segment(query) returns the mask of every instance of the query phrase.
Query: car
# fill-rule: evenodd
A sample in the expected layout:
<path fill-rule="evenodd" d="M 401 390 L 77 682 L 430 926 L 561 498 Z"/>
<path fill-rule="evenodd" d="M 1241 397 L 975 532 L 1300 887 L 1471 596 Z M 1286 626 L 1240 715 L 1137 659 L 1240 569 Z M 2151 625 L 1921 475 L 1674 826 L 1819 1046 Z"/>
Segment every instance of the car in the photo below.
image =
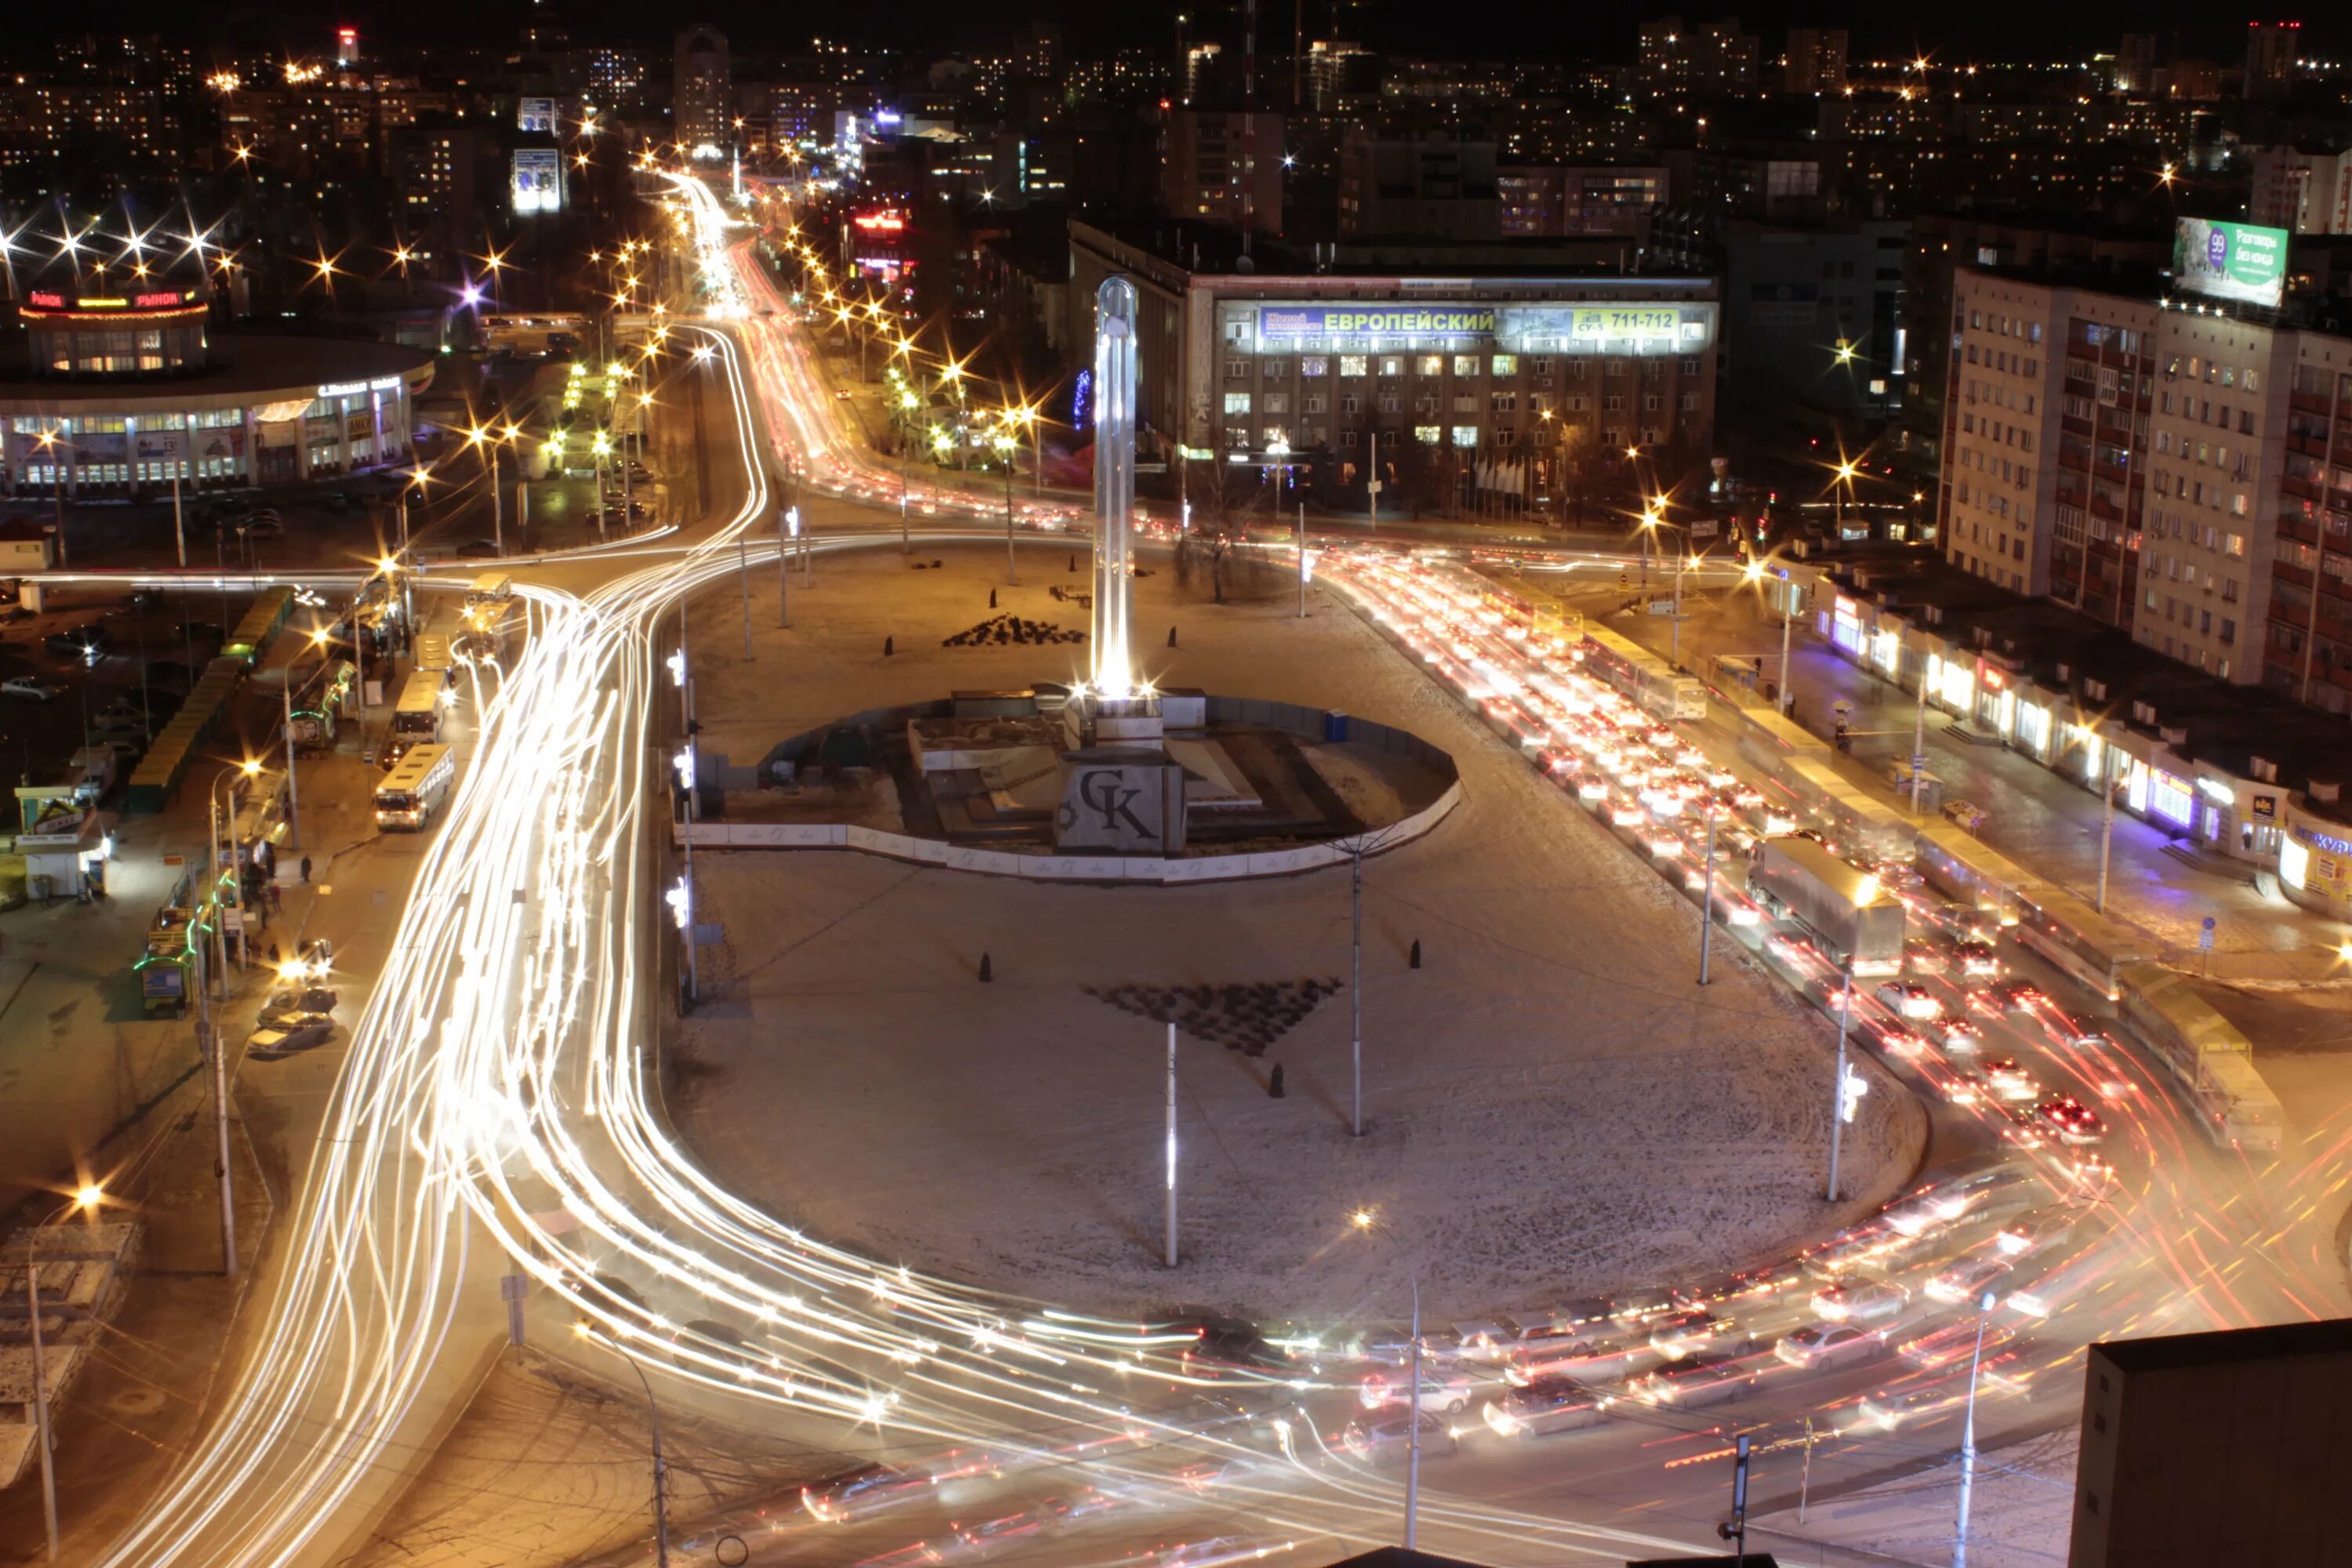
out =
<path fill-rule="evenodd" d="M 338 1003 L 338 994 L 330 989 L 317 986 L 289 986 L 273 993 L 261 1010 L 257 1022 L 266 1026 L 280 1026 L 297 1018 L 314 1018 L 331 1016 Z"/>
<path fill-rule="evenodd" d="M 50 634 L 43 639 L 43 646 L 50 654 L 93 665 L 105 650 L 109 639 L 102 628 L 92 626 L 79 626 L 68 630 Z"/>
<path fill-rule="evenodd" d="M 2004 1011 L 2021 1012 L 2047 1004 L 2048 997 L 2031 982 L 2021 979 L 2000 980 L 1985 988 L 1988 995 Z"/>
<path fill-rule="evenodd" d="M 331 1037 L 334 1026 L 331 1016 L 299 1016 L 280 1024 L 264 1026 L 256 1029 L 248 1040 L 248 1056 L 268 1058 L 282 1057 L 323 1045 Z"/>
<path fill-rule="evenodd" d="M 1807 1274 L 1834 1282 L 1843 1278 L 1848 1271 L 1900 1246 L 1905 1237 L 1878 1220 L 1869 1220 L 1840 1231 L 1827 1240 L 1801 1253 L 1799 1263 Z"/>
<path fill-rule="evenodd" d="M 63 693 L 63 688 L 36 677 L 21 676 L 0 681 L 0 696 L 14 700 L 44 702 L 55 701 Z"/>
<path fill-rule="evenodd" d="M 1335 1359 L 1393 1366 L 1404 1366 L 1412 1358 L 1414 1336 L 1409 1324 L 1396 1322 L 1367 1324 L 1339 1338 L 1330 1347 Z M 1460 1354 L 1460 1341 L 1448 1330 L 1426 1326 L 1420 1336 L 1421 1352 L 1424 1363 L 1455 1358 Z"/>
<path fill-rule="evenodd" d="M 207 621 L 188 621 L 183 626 L 184 639 L 196 643 L 208 643 L 216 647 L 226 642 L 226 633 L 219 624 Z"/>
<path fill-rule="evenodd" d="M 1972 1317 L 1941 1323 L 1899 1341 L 1894 1347 L 1897 1356 L 1906 1363 L 1923 1371 L 1934 1372 L 1964 1365 L 1977 1353 L 1978 1320 Z M 2014 1331 L 1993 1321 L 1983 1325 L 1983 1349 L 1988 1353 L 1996 1352 L 2014 1340 Z"/>
<path fill-rule="evenodd" d="M 1488 1429 L 1499 1437 L 1549 1435 L 1596 1426 L 1607 1417 L 1602 1397 L 1586 1385 L 1570 1378 L 1544 1378 L 1485 1403 L 1480 1414 Z"/>
<path fill-rule="evenodd" d="M 1452 1415 L 1467 1408 L 1475 1388 L 1468 1376 L 1438 1377 L 1424 1367 L 1420 1381 L 1419 1394 L 1421 1409 Z M 1411 1400 L 1412 1382 L 1410 1375 L 1392 1378 L 1375 1373 L 1364 1378 L 1360 1384 L 1358 1399 L 1364 1409 L 1374 1410 L 1404 1405 Z"/>
<path fill-rule="evenodd" d="M 1933 1018 L 1942 1014 L 1941 1005 L 1925 987 L 1916 983 L 1894 978 L 1880 984 L 1875 991 L 1878 999 L 1903 1017 L 1916 1019 Z"/>
<path fill-rule="evenodd" d="M 1748 1359 L 1696 1355 L 1668 1363 L 1625 1384 L 1626 1396 L 1648 1405 L 1694 1408 L 1741 1400 L 1759 1380 L 1759 1371 Z"/>
<path fill-rule="evenodd" d="M 835 1524 L 868 1517 L 884 1510 L 930 1497 L 935 1491 L 935 1480 L 927 1470 L 904 1468 L 876 1462 L 855 1469 L 821 1485 L 803 1487 L 801 1496 L 803 1510 L 821 1523 Z"/>
<path fill-rule="evenodd" d="M 2047 1141 L 2042 1121 L 2031 1105 L 2000 1103 L 1995 1106 L 1998 1135 L 2002 1142 L 2010 1147 L 2031 1150 L 2042 1148 Z"/>
<path fill-rule="evenodd" d="M 1954 1181 L 1933 1183 L 1889 1204 L 1882 1212 L 1879 1220 L 1889 1228 L 1906 1237 L 1918 1237 L 1936 1226 L 1959 1219 L 1967 1211 L 1970 1199 L 1969 1191 Z"/>
<path fill-rule="evenodd" d="M 1801 1369 L 1825 1371 L 1874 1358 L 1886 1351 L 1885 1330 L 1856 1323 L 1842 1322 L 1806 1325 L 1781 1338 L 1774 1348 L 1780 1361 Z"/>
<path fill-rule="evenodd" d="M 1962 1018 L 1947 1018 L 1941 1022 L 1938 1032 L 1944 1047 L 1948 1052 L 1969 1053 L 1980 1049 L 1984 1038 L 1982 1031 L 1975 1025 Z"/>
<path fill-rule="evenodd" d="M 1936 944 L 1921 939 L 1912 938 L 1904 942 L 1903 962 L 1906 970 L 1920 973 L 1940 975 L 1948 969 L 1947 954 Z"/>
<path fill-rule="evenodd" d="M 1942 1074 L 1931 1073 L 1927 1075 L 1942 1099 L 1951 1104 L 1967 1106 L 1979 1104 L 1987 1098 L 1988 1088 L 1980 1075 L 1966 1069 Z"/>
<path fill-rule="evenodd" d="M 1192 1333 L 1192 1340 L 1179 1348 L 1176 1357 L 1187 1375 L 1212 1378 L 1233 1373 L 1289 1371 L 1292 1359 L 1246 1320 L 1210 1315 L 1177 1319 L 1153 1326 L 1152 1335 Z"/>
<path fill-rule="evenodd" d="M 2046 1100 L 2036 1106 L 2036 1115 L 2065 1143 L 2079 1146 L 2095 1145 L 2104 1141 L 2107 1129 L 2104 1120 L 2071 1095 Z"/>
<path fill-rule="evenodd" d="M 2020 1258 L 2061 1243 L 2073 1234 L 2082 1217 L 2081 1210 L 2058 1205 L 2015 1215 L 1994 1237 L 1994 1245 L 2003 1255 Z"/>
<path fill-rule="evenodd" d="M 135 715 L 126 716 L 118 715 L 93 720 L 91 733 L 98 739 L 107 741 L 144 739 L 152 728 L 161 727 Z"/>
<path fill-rule="evenodd" d="M 2014 1267 L 2014 1258 L 1977 1249 L 1958 1259 L 1934 1276 L 1922 1289 L 1929 1299 L 1949 1305 L 1974 1303 L 1988 1293 L 2000 1294 L 1997 1289 Z"/>
<path fill-rule="evenodd" d="M 1955 944 L 1954 956 L 1963 975 L 1973 977 L 1998 977 L 2001 972 L 2001 964 L 1996 950 L 1990 943 L 1975 941 L 1964 941 Z"/>
<path fill-rule="evenodd" d="M 1816 1291 L 1810 1303 L 1816 1316 L 1825 1321 L 1870 1324 L 1885 1323 L 1902 1315 L 1909 1307 L 1910 1294 L 1906 1288 L 1889 1281 L 1857 1277 Z"/>
<path fill-rule="evenodd" d="M 1409 1412 L 1378 1416 L 1368 1416 L 1349 1423 L 1338 1436 L 1338 1448 L 1351 1458 L 1374 1465 L 1404 1464 L 1411 1453 L 1413 1422 Z M 1448 1456 L 1455 1452 L 1459 1443 L 1453 1424 L 1444 1416 L 1423 1408 L 1419 1416 L 1419 1448 L 1423 1458 Z"/>
<path fill-rule="evenodd" d="M 236 531 L 241 537 L 247 539 L 275 539 L 284 537 L 286 530 L 283 521 L 274 516 L 257 516 L 248 519 L 237 525 Z"/>
<path fill-rule="evenodd" d="M 454 552 L 455 556 L 461 559 L 494 559 L 499 557 L 499 549 L 495 542 L 485 540 L 474 540 L 457 546 Z"/>
<path fill-rule="evenodd" d="M 1649 1348 L 1669 1360 L 1682 1359 L 1700 1347 L 1733 1333 L 1735 1327 L 1733 1321 L 1703 1310 L 1678 1312 L 1656 1321 L 1648 1337 Z"/>
<path fill-rule="evenodd" d="M 2032 1101 L 2042 1097 L 2038 1083 L 2014 1058 L 1996 1058 L 1982 1064 L 1980 1070 L 1995 1097 L 2006 1101 Z"/>

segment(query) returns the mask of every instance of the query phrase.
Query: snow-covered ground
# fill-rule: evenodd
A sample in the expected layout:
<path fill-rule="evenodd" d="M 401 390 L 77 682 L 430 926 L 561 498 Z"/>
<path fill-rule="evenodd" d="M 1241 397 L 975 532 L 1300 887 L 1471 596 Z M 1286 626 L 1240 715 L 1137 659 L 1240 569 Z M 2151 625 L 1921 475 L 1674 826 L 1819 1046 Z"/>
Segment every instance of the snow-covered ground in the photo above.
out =
<path fill-rule="evenodd" d="M 1705 1272 L 1770 1256 L 1837 1223 L 1822 1198 L 1832 1032 L 1717 942 L 1715 984 L 1696 986 L 1696 912 L 1350 613 L 1318 590 L 1304 623 L 1287 595 L 1218 606 L 1177 590 L 1162 560 L 1138 590 L 1138 647 L 1160 683 L 1328 706 L 1410 729 L 1456 756 L 1466 795 L 1435 833 L 1366 865 L 1362 1061 L 1367 1138 L 1349 1136 L 1350 993 L 1344 984 L 1257 1058 L 1189 1037 L 1180 1043 L 1181 1268 L 1160 1266 L 1164 1029 L 1088 994 L 1127 984 L 1173 986 L 1349 978 L 1348 872 L 1183 889 L 1055 889 L 913 868 L 842 852 L 700 856 L 698 918 L 724 924 L 728 942 L 701 954 L 711 1005 L 680 1028 L 676 1107 L 686 1142 L 740 1194 L 831 1240 L 998 1290 L 1114 1310 L 1199 1301 L 1260 1315 L 1402 1315 L 1415 1272 L 1429 1312 L 1458 1316 Z M 748 763 L 782 738 L 859 710 L 1078 673 L 1083 647 L 941 648 L 940 640 L 1000 609 L 1083 626 L 1086 611 L 1048 598 L 1046 584 L 1080 585 L 1059 552 L 1024 552 L 1022 588 L 1003 587 L 1001 548 L 931 548 L 945 568 L 912 572 L 893 548 L 819 562 L 814 589 L 793 583 L 792 631 L 776 631 L 772 577 L 754 579 L 754 658 L 742 658 L 741 604 L 731 590 L 698 601 L 693 637 L 704 746 Z M 1882 1200 L 1915 1166 L 1926 1128 L 1916 1102 L 1881 1075 L 1845 1140 L 1850 1215 Z M 1279 1062 L 1287 1097 L 1265 1091 Z"/>
<path fill-rule="evenodd" d="M 1831 1560 L 1832 1549 L 1864 1550 L 1892 1563 L 1942 1568 L 1951 1562 L 1957 1527 L 1958 1462 L 1956 1455 L 1948 1464 L 1813 1504 L 1800 1525 L 1793 1509 L 1751 1518 L 1750 1546 L 1769 1550 L 1789 1568 Z M 1980 1453 L 1971 1499 L 1968 1561 L 1970 1568 L 2062 1568 L 2067 1558 L 2080 1434 L 2072 1428 Z"/>

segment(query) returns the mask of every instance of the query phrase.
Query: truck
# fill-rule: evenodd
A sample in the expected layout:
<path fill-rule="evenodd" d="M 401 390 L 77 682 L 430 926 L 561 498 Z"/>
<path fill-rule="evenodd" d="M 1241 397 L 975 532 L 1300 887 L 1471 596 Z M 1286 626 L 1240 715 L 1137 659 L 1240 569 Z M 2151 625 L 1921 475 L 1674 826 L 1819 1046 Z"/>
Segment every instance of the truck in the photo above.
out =
<path fill-rule="evenodd" d="M 145 952 L 135 966 L 140 977 L 142 1010 L 149 1013 L 166 1012 L 184 1016 L 192 994 L 192 974 L 196 960 L 193 943 L 193 930 L 198 919 L 198 910 L 180 904 L 167 904 L 159 909 L 144 938 Z"/>
<path fill-rule="evenodd" d="M 1906 906 L 1882 885 L 1877 876 L 1845 863 L 1811 837 L 1789 834 L 1759 840 L 1746 878 L 1749 895 L 1777 919 L 1791 920 L 1822 942 L 1831 957 L 1857 975 L 1900 973 L 1906 930 Z"/>

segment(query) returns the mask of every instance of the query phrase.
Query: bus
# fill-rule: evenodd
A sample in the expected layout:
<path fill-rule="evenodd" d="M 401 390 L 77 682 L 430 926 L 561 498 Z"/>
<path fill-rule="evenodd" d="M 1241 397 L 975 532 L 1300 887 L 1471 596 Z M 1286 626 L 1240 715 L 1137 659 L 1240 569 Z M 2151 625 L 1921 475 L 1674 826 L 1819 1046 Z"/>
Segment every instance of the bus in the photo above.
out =
<path fill-rule="evenodd" d="M 421 668 L 408 678 L 399 695 L 392 722 L 392 733 L 415 741 L 438 742 L 445 710 L 446 677 L 439 672 Z"/>
<path fill-rule="evenodd" d="M 2253 1151 L 2276 1151 L 2282 1142 L 2280 1104 L 2252 1061 L 2252 1047 L 2246 1037 L 2197 994 L 2185 975 L 2155 963 L 2126 964 L 2119 977 L 2120 1011 L 2188 1094 L 2208 1135 L 2221 1146 Z"/>
<path fill-rule="evenodd" d="M 2111 1002 L 2119 1000 L 2125 970 L 2142 963 L 2144 942 L 2137 934 L 2094 911 L 2090 907 L 2050 884 L 2037 882 L 2013 889 L 2016 922 L 2007 928 L 2010 935 L 2089 990 Z"/>
<path fill-rule="evenodd" d="M 375 819 L 380 829 L 419 830 L 425 826 L 454 780 L 456 766 L 455 752 L 442 744 L 421 744 L 412 748 L 379 783 L 374 795 Z"/>
<path fill-rule="evenodd" d="M 513 595 L 513 584 L 509 574 L 492 572 L 478 575 L 467 589 L 463 602 L 469 617 L 486 610 L 493 616 L 503 612 Z"/>
<path fill-rule="evenodd" d="M 452 638 L 446 631 L 421 632 L 416 638 L 415 672 L 420 675 L 430 673 L 436 676 L 445 685 L 454 681 L 456 668 Z"/>
<path fill-rule="evenodd" d="M 1706 687 L 1698 679 L 1675 672 L 1665 661 L 1629 640 L 1599 626 L 1586 624 L 1582 635 L 1586 669 L 1663 721 L 1697 721 L 1706 719 L 1707 709 Z"/>

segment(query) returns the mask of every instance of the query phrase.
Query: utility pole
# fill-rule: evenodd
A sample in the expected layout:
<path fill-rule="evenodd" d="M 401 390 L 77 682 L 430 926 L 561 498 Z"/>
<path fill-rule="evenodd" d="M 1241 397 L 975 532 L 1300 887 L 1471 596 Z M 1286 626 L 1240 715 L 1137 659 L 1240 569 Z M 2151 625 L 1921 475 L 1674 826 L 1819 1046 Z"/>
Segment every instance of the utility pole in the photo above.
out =
<path fill-rule="evenodd" d="M 1359 1139 L 1365 1133 L 1362 1113 L 1361 1043 L 1362 996 L 1361 964 L 1361 875 L 1364 847 L 1360 836 L 1353 847 L 1351 860 L 1351 1062 L 1353 1084 L 1350 1132 Z"/>
<path fill-rule="evenodd" d="M 1853 974 L 1850 963 L 1844 970 L 1839 1021 L 1829 1161 L 1828 1201 L 1834 1204 L 1841 1200 L 1840 1166 L 1842 1131 L 1845 1120 L 1848 1045 L 1853 994 Z"/>
<path fill-rule="evenodd" d="M 779 628 L 789 628 L 788 599 L 791 559 L 790 543 L 798 530 L 797 507 L 787 507 L 779 513 Z"/>
<path fill-rule="evenodd" d="M 1911 808 L 1915 818 L 1923 814 L 1925 754 L 1925 724 L 1928 685 L 1927 668 L 1924 660 L 1920 669 L 1917 700 L 1915 717 L 1915 739 L 1911 763 L 1912 780 Z"/>
<path fill-rule="evenodd" d="M 1008 565 L 1008 584 L 1017 586 L 1018 583 L 1014 532 L 1014 511 L 1012 479 L 1012 459 L 1008 452 L 1005 458 L 1004 483 L 1005 531 Z"/>
<path fill-rule="evenodd" d="M 177 471 L 178 464 L 176 459 L 173 463 L 173 500 L 178 565 L 184 572 L 188 565 L 186 538 L 182 501 L 180 476 Z"/>
<path fill-rule="evenodd" d="M 198 1010 L 197 1031 L 201 1062 L 212 1071 L 216 1139 L 216 1179 L 220 1196 L 225 1278 L 235 1279 L 238 1273 L 232 1166 L 231 1163 L 226 1054 L 212 1026 L 206 981 L 209 963 L 201 942 L 194 948 L 197 974 L 196 996 Z"/>
<path fill-rule="evenodd" d="M 1411 1327 L 1408 1442 L 1408 1467 L 1405 1504 L 1404 1547 L 1408 1552 L 1416 1549 L 1420 1449 L 1422 1362 L 1421 1318 L 1417 1268 L 1412 1279 L 1412 1312 Z"/>
<path fill-rule="evenodd" d="M 739 552 L 739 574 L 740 587 L 744 650 L 744 657 L 747 661 L 754 658 L 752 638 L 748 560 L 748 532 L 738 534 Z"/>
<path fill-rule="evenodd" d="M 285 671 L 281 685 L 285 755 L 287 765 L 289 801 L 289 837 L 290 845 L 299 847 L 300 831 L 299 818 L 299 790 L 295 762 L 295 738 L 292 727 L 291 690 L 294 676 L 294 666 L 289 662 Z M 357 637 L 356 614 L 353 626 L 355 643 Z"/>
<path fill-rule="evenodd" d="M 1792 672 L 1790 668 L 1791 638 L 1793 625 L 1793 605 L 1788 602 L 1789 584 L 1784 580 L 1782 584 L 1782 637 L 1780 672 L 1780 693 L 1778 711 L 1784 716 L 1793 709 Z"/>
<path fill-rule="evenodd" d="M 1178 1131 L 1177 1027 L 1171 1020 L 1167 1026 L 1167 1065 L 1165 1116 L 1165 1263 L 1170 1268 L 1179 1266 L 1177 1215 Z"/>
<path fill-rule="evenodd" d="M 1376 530 L 1378 497 L 1383 488 L 1381 480 L 1377 452 L 1377 430 L 1369 433 L 1369 477 L 1367 486 L 1369 504 L 1369 526 Z"/>
<path fill-rule="evenodd" d="M 1698 984 L 1709 984 L 1709 965 L 1715 879 L 1715 856 L 1717 811 L 1715 804 L 1711 796 L 1706 819 L 1701 934 Z"/>
<path fill-rule="evenodd" d="M 1307 533 L 1305 513 L 1305 504 L 1302 500 L 1297 507 L 1297 618 L 1307 617 L 1307 592 L 1308 574 L 1307 553 Z"/>
<path fill-rule="evenodd" d="M 38 1261 L 34 1239 L 35 1231 L 27 1236 L 26 1266 L 27 1307 L 30 1314 L 36 1433 L 39 1452 L 44 1511 L 47 1534 L 47 1561 L 56 1563 L 59 1552 L 52 1437 L 46 1383 L 45 1355 L 37 1281 Z"/>
<path fill-rule="evenodd" d="M 2103 810 L 2099 872 L 2095 906 L 2095 911 L 2104 915 L 2108 886 L 2114 812 L 2114 780 L 2111 763 L 2113 752 L 2101 736 L 2100 771 Z"/>

